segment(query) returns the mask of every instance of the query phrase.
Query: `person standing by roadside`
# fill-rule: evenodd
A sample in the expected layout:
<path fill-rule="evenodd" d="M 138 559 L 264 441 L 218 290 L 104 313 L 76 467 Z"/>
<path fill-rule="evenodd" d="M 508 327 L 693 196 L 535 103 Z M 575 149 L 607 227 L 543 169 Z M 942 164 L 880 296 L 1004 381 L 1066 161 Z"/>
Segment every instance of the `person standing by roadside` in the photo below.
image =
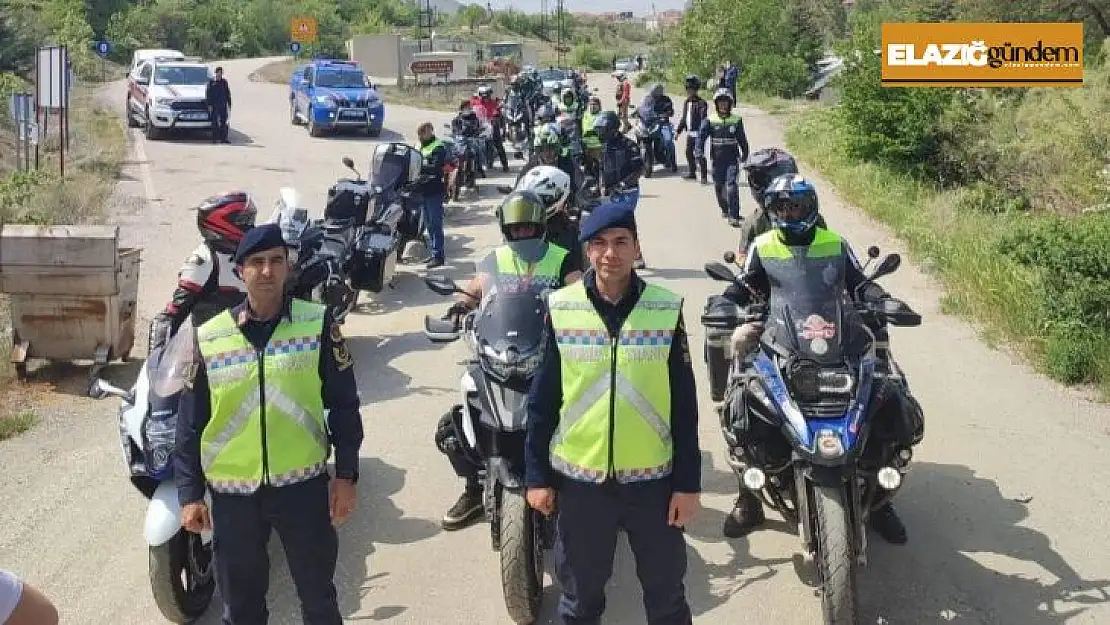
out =
<path fill-rule="evenodd" d="M 229 110 L 232 104 L 229 85 L 223 75 L 223 67 L 215 67 L 214 76 L 208 82 L 206 89 L 205 97 L 212 126 L 212 142 L 229 143 Z"/>
<path fill-rule="evenodd" d="M 58 625 L 59 617 L 56 607 L 42 592 L 26 583 L 12 572 L 0 568 L 0 625 Z"/>
<path fill-rule="evenodd" d="M 685 77 L 685 85 L 688 96 L 684 104 L 682 116 L 676 131 L 679 136 L 684 132 L 688 131 L 685 150 L 688 167 L 687 179 L 693 180 L 697 178 L 697 172 L 700 166 L 702 184 L 708 184 L 708 171 L 707 160 L 704 154 L 697 155 L 697 144 L 702 122 L 708 115 L 708 103 L 698 94 L 701 84 L 699 77 L 692 74 Z"/>
<path fill-rule="evenodd" d="M 584 221 L 580 237 L 592 266 L 579 281 L 548 295 L 548 347 L 530 392 L 525 453 L 527 500 L 531 507 L 550 517 L 557 508 L 555 558 L 562 593 L 558 610 L 566 625 L 598 625 L 605 607 L 605 586 L 611 574 L 618 532 L 623 527 L 633 552 L 649 625 L 690 625 L 692 618 L 684 588 L 687 560 L 683 530 L 698 509 L 701 477 L 696 389 L 681 311 L 682 298 L 666 289 L 645 282 L 632 270 L 639 248 L 634 212 L 623 204 L 611 203 L 600 206 Z"/>
<path fill-rule="evenodd" d="M 621 133 L 625 133 L 632 127 L 628 120 L 628 112 L 631 100 L 631 84 L 627 79 L 626 71 L 619 70 L 614 73 L 617 84 L 616 99 L 618 116 L 621 122 Z"/>
<path fill-rule="evenodd" d="M 300 601 L 304 625 L 342 625 L 334 582 L 338 551 L 336 527 L 346 521 L 355 506 L 363 430 L 352 358 L 340 332 L 324 306 L 289 297 L 284 287 L 288 269 L 288 247 L 277 224 L 262 224 L 246 233 L 233 259 L 247 289 L 246 301 L 221 313 L 198 328 L 191 378 L 181 399 L 174 457 L 174 475 L 182 508 L 183 526 L 190 532 L 213 530 L 216 580 L 224 605 L 224 625 L 266 625 L 269 613 L 266 603 L 269 576 L 268 541 L 272 529 L 278 530 Z M 326 460 L 335 446 L 335 478 L 329 476 Z M 211 492 L 211 512 L 204 500 L 206 488 Z"/>
<path fill-rule="evenodd" d="M 419 150 L 423 156 L 424 162 L 415 189 L 422 197 L 425 224 L 429 237 L 430 255 L 426 267 L 430 269 L 445 265 L 444 202 L 445 187 L 444 176 L 444 167 L 447 157 L 446 146 L 435 136 L 433 124 L 426 122 L 418 127 Z"/>

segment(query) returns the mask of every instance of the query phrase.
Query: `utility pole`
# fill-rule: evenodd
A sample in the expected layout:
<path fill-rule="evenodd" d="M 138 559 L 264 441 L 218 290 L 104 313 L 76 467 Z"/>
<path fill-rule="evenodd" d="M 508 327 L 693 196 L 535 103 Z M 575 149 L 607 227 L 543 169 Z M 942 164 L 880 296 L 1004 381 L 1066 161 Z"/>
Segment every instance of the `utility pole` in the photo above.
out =
<path fill-rule="evenodd" d="M 557 41 L 558 63 L 559 67 L 566 67 L 566 56 L 568 49 L 566 43 L 567 39 L 564 4 L 564 0 L 557 0 Z"/>
<path fill-rule="evenodd" d="M 549 40 L 547 29 L 547 19 L 548 7 L 547 0 L 541 0 L 540 7 L 541 26 L 542 38 Z"/>

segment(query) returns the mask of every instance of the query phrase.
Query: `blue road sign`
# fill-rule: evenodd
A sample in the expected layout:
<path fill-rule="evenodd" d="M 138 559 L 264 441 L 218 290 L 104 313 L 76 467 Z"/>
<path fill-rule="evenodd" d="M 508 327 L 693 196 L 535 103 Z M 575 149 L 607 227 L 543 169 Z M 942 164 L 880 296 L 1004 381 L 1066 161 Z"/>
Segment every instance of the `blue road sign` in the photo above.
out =
<path fill-rule="evenodd" d="M 294 54 L 298 54 L 301 49 L 301 44 L 298 42 L 290 42 L 290 51 Z"/>
<path fill-rule="evenodd" d="M 107 56 L 111 50 L 111 43 L 105 40 L 95 42 L 95 47 L 97 54 L 103 56 Z"/>

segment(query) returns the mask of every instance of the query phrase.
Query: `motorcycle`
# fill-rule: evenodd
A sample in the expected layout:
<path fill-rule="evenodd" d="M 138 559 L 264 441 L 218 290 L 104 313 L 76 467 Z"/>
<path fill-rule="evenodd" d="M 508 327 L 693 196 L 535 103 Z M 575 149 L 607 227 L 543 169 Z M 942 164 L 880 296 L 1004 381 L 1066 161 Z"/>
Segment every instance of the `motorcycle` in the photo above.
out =
<path fill-rule="evenodd" d="M 531 127 L 530 118 L 525 104 L 518 94 L 510 94 L 502 105 L 503 115 L 507 137 L 512 146 L 514 158 L 527 161 L 531 154 Z"/>
<path fill-rule="evenodd" d="M 674 143 L 674 129 L 669 119 L 649 114 L 646 122 L 638 112 L 634 116 L 634 130 L 643 155 L 644 163 L 644 176 L 649 178 L 653 176 L 655 163 L 660 163 L 666 166 L 673 172 L 677 172 L 678 168 Z"/>
<path fill-rule="evenodd" d="M 452 142 L 457 164 L 448 192 L 449 200 L 459 201 L 463 188 L 476 188 L 476 167 L 477 159 L 480 153 L 479 137 L 452 136 Z M 450 123 L 443 126 L 451 131 Z"/>
<path fill-rule="evenodd" d="M 460 382 L 461 403 L 452 408 L 461 427 L 458 437 L 482 469 L 480 475 L 484 488 L 484 510 L 490 523 L 492 549 L 499 552 L 502 587 L 507 610 L 513 621 L 520 624 L 532 624 L 538 616 L 543 592 L 544 550 L 551 548 L 554 523 L 527 505 L 525 498 L 523 455 L 527 421 L 526 401 L 529 388 L 543 357 L 546 337 L 544 318 L 545 305 L 541 295 L 525 291 L 521 293 L 497 293 L 490 295 L 480 311 L 470 312 L 460 321 L 425 316 L 425 335 L 435 343 L 449 343 L 464 335 L 472 353 Z M 446 296 L 462 291 L 450 279 L 425 278 L 428 289 Z"/>
<path fill-rule="evenodd" d="M 131 389 L 124 390 L 98 378 L 91 386 L 89 395 L 97 400 L 112 396 L 121 399 L 118 424 L 123 455 L 131 483 L 149 502 L 142 534 L 148 547 L 148 573 L 151 590 L 156 606 L 168 621 L 179 624 L 190 623 L 202 615 L 209 606 L 215 590 L 212 532 L 192 533 L 182 527 L 182 512 L 173 478 L 171 459 L 176 431 L 178 401 L 184 386 L 184 376 L 191 365 L 193 328 L 190 320 L 186 320 L 174 335 L 165 343 L 152 349 Z M 206 500 L 211 508 L 210 497 L 206 495 Z"/>
<path fill-rule="evenodd" d="M 725 353 L 730 362 L 719 412 L 721 427 L 730 450 L 729 464 L 739 475 L 744 486 L 798 527 L 804 550 L 814 557 L 821 586 L 824 623 L 837 625 L 857 623 L 856 569 L 866 564 L 866 523 L 870 513 L 889 502 L 900 488 L 912 457 L 911 445 L 882 434 L 887 415 L 879 413 L 905 382 L 904 374 L 890 358 L 885 326 L 920 326 L 921 316 L 896 298 L 847 305 L 843 297 L 786 288 L 770 309 L 761 301 L 743 309 L 720 295 L 711 297 L 701 320 L 707 331 L 707 349 L 746 322 L 769 320 L 753 354 Z M 704 269 L 711 278 L 749 289 L 747 275 L 738 275 L 721 263 L 708 263 Z M 869 282 L 894 272 L 900 264 L 899 255 L 887 255 L 867 278 Z M 879 249 L 868 250 L 872 261 L 879 256 Z M 725 262 L 736 262 L 732 252 L 726 254 Z"/>

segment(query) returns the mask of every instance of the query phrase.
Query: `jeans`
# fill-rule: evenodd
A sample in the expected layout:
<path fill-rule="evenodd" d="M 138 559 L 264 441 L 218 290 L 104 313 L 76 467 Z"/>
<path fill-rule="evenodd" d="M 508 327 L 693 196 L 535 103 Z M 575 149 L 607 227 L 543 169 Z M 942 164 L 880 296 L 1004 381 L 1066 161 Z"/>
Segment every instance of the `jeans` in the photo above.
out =
<path fill-rule="evenodd" d="M 429 240 L 430 251 L 434 259 L 445 260 L 444 209 L 444 199 L 442 193 L 432 193 L 425 196 L 423 202 L 424 218 Z"/>

